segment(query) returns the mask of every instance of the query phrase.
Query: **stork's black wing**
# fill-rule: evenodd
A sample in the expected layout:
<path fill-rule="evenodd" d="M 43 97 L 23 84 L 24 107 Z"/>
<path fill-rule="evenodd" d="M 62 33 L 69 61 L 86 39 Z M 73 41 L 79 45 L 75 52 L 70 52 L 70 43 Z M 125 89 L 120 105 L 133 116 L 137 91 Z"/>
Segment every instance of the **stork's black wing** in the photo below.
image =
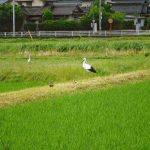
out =
<path fill-rule="evenodd" d="M 91 66 L 90 70 L 89 68 L 88 70 L 94 73 L 96 73 L 96 70 Z"/>

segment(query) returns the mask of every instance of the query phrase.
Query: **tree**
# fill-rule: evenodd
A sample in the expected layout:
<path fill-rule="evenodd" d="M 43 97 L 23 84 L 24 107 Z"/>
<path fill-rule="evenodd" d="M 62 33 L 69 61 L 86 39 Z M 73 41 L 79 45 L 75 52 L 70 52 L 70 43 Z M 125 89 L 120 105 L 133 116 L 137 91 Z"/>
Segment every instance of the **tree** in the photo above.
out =
<path fill-rule="evenodd" d="M 0 31 L 12 31 L 12 27 L 13 21 L 12 22 L 13 16 L 12 18 L 13 14 L 13 9 L 11 4 L 1 4 L 0 7 Z M 21 7 L 17 5 L 16 7 L 15 5 L 15 16 L 16 26 L 16 30 L 20 30 L 21 26 L 23 22 L 23 13 Z"/>
<path fill-rule="evenodd" d="M 150 29 L 150 18 L 149 16 L 146 20 L 146 29 Z"/>
<path fill-rule="evenodd" d="M 113 28 L 116 29 L 122 29 L 124 24 L 125 14 L 124 14 L 120 12 L 116 12 L 114 13 L 113 13 L 111 17 L 113 20 Z"/>
<path fill-rule="evenodd" d="M 123 28 L 125 15 L 123 13 L 119 12 L 115 12 L 111 10 L 111 6 L 110 5 L 105 3 L 105 0 L 102 0 L 102 28 L 103 30 L 107 30 L 109 28 L 108 19 L 111 18 L 114 20 L 113 25 L 114 29 L 121 29 Z M 96 21 L 99 26 L 98 21 L 99 23 L 99 0 L 95 0 L 94 3 L 94 9 L 93 6 L 91 6 L 89 12 L 86 16 L 82 17 L 81 24 L 86 22 L 87 23 L 91 23 L 93 19 Z M 84 26 L 87 27 L 87 26 L 88 25 Z M 93 17 L 94 15 L 94 19 Z"/>
<path fill-rule="evenodd" d="M 46 8 L 46 10 L 45 8 L 42 15 L 43 21 L 49 20 L 52 20 L 53 16 L 52 11 L 50 9 Z"/>

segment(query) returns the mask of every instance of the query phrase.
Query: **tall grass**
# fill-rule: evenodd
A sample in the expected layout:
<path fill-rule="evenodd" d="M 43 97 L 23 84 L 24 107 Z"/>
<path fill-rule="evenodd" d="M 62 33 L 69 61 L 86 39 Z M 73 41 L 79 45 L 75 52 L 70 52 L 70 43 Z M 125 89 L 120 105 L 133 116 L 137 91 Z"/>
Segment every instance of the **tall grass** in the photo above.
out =
<path fill-rule="evenodd" d="M 52 150 L 63 149 L 61 150 L 78 149 L 82 150 L 89 149 L 114 150 L 118 149 L 125 150 L 130 149 L 134 150 L 141 149 L 150 149 L 150 145 L 149 141 L 150 137 L 149 130 L 150 132 L 150 111 L 149 106 L 150 93 L 149 95 L 150 87 L 150 81 L 146 81 L 132 85 L 128 85 L 120 87 L 115 87 L 110 89 L 104 90 L 87 91 L 82 93 L 77 93 L 73 95 L 66 96 L 51 100 L 47 99 L 46 101 L 37 102 L 25 104 L 21 106 L 15 106 L 0 110 L 0 129 L 1 137 L 0 149 L 39 149 Z"/>
<path fill-rule="evenodd" d="M 16 57 L 10 58 L 0 59 L 0 82 L 26 82 L 24 81 L 31 82 L 42 82 L 46 84 L 50 82 L 63 82 L 76 80 L 95 77 L 96 76 L 104 76 L 114 74 L 121 73 L 138 70 L 143 69 L 148 69 L 150 66 L 150 61 L 149 57 L 145 57 L 142 53 L 138 55 L 109 56 L 105 56 L 103 57 L 96 55 L 98 56 L 91 56 L 87 57 L 87 61 L 96 68 L 97 72 L 96 74 L 93 74 L 86 71 L 82 68 L 82 64 L 81 63 L 82 57 L 31 57 L 31 63 L 29 64 L 27 63 L 27 59 L 20 57 L 14 58 Z"/>
<path fill-rule="evenodd" d="M 26 39 L 0 39 L 0 51 L 2 54 L 9 53 L 23 53 L 26 51 L 34 51 L 35 53 L 41 51 L 49 51 L 66 52 L 75 50 L 76 51 L 99 51 L 103 52 L 107 50 L 118 50 L 116 51 L 125 50 L 135 50 L 133 51 L 149 50 L 150 48 L 150 41 L 149 43 L 150 38 L 148 37 L 142 37 L 138 38 L 108 38 L 104 39 L 94 38 L 85 38 L 65 39 L 36 39 L 32 40 Z"/>

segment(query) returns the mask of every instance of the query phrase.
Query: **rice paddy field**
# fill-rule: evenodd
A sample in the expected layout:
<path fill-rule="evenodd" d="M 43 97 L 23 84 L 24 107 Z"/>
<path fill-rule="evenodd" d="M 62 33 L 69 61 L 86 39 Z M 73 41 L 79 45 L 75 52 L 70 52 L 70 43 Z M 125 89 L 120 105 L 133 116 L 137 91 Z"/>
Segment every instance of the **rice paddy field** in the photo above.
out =
<path fill-rule="evenodd" d="M 125 150 L 129 149 L 133 150 L 150 149 L 150 100 L 150 41 L 149 37 L 127 37 L 123 38 L 84 38 L 62 39 L 0 39 L 0 149 L 4 150 L 8 149 L 13 150 L 27 149 L 31 150 L 36 149 L 50 149 L 54 150 L 63 149 L 85 150 L 89 149 L 94 150 L 114 150 L 118 149 Z M 87 62 L 93 66 L 97 71 L 96 75 L 83 69 L 81 61 L 83 57 L 87 57 Z M 31 55 L 31 63 L 27 62 L 29 55 Z M 52 83 L 53 87 L 48 86 Z"/>

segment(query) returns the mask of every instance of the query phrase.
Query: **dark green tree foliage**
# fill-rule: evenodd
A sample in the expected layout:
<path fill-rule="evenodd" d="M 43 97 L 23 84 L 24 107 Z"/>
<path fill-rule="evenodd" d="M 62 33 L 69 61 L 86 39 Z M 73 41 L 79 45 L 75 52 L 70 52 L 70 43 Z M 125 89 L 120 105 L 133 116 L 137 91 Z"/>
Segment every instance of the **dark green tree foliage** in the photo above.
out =
<path fill-rule="evenodd" d="M 11 4 L 1 4 L 0 7 L 0 31 L 12 31 L 13 21 L 13 9 Z M 20 30 L 21 27 L 23 22 L 23 13 L 20 6 L 15 6 L 15 10 L 16 30 Z"/>
<path fill-rule="evenodd" d="M 125 16 L 124 14 L 119 12 L 114 12 L 116 13 L 113 13 L 111 17 L 112 17 L 113 21 L 113 29 L 123 29 L 124 22 Z"/>
<path fill-rule="evenodd" d="M 65 20 L 59 19 L 61 20 L 49 20 L 43 21 L 43 22 L 38 24 L 38 30 L 43 31 L 68 31 L 77 30 L 81 30 L 81 25 L 79 21 L 71 20 Z M 24 28 L 27 32 L 29 30 L 31 31 L 35 31 L 37 28 L 37 24 L 35 23 L 29 22 L 25 24 Z"/>
<path fill-rule="evenodd" d="M 90 30 L 91 28 L 91 23 L 92 21 L 90 17 L 88 16 L 83 16 L 80 21 L 80 26 L 81 30 Z"/>
<path fill-rule="evenodd" d="M 39 30 L 43 30 L 47 31 L 49 30 L 51 31 L 60 30 L 58 31 L 63 30 L 61 31 L 66 30 L 71 30 L 69 31 L 74 30 L 78 30 L 80 29 L 80 25 L 78 21 L 71 20 L 73 21 L 65 20 L 57 20 L 53 21 L 47 20 L 48 21 L 44 21 L 44 22 L 39 24 Z"/>
<path fill-rule="evenodd" d="M 82 29 L 87 29 L 87 30 L 91 29 L 91 25 L 93 18 L 97 23 L 98 21 L 98 9 L 97 5 L 94 5 L 94 7 L 91 6 L 87 15 L 83 16 L 80 21 Z"/>
<path fill-rule="evenodd" d="M 95 7 L 91 6 L 88 14 L 81 19 L 81 25 L 82 25 L 86 28 L 90 29 L 92 28 L 88 25 L 91 23 L 93 19 L 97 22 L 98 25 L 99 23 L 98 24 L 99 20 L 99 0 L 95 0 L 94 5 L 94 6 Z M 104 1 L 102 1 L 102 29 L 104 30 L 108 29 L 108 20 L 111 16 L 113 12 L 114 11 L 112 11 L 110 6 L 104 3 Z M 85 23 L 86 21 L 86 25 Z"/>
<path fill-rule="evenodd" d="M 37 28 L 37 24 L 32 22 L 27 22 L 29 23 L 24 24 L 24 30 L 26 31 L 30 30 L 28 31 L 35 31 Z"/>
<path fill-rule="evenodd" d="M 145 22 L 146 26 L 146 30 L 147 28 L 149 31 L 150 27 L 150 18 L 149 16 L 146 20 L 146 24 Z"/>
<path fill-rule="evenodd" d="M 124 24 L 124 19 L 125 15 L 122 13 L 118 12 L 114 12 L 111 10 L 111 6 L 107 4 L 104 3 L 104 0 L 102 2 L 102 30 L 108 30 L 109 28 L 109 26 L 108 19 L 111 18 L 114 20 L 113 26 L 114 28 L 112 29 L 122 29 Z M 99 20 L 99 0 L 95 0 L 94 5 L 94 7 L 91 6 L 91 7 L 87 16 L 84 16 L 81 21 L 82 26 L 84 22 L 88 23 L 92 22 L 93 18 L 97 23 L 98 25 L 99 23 L 98 24 Z M 84 27 L 89 28 L 88 24 L 87 26 Z"/>
<path fill-rule="evenodd" d="M 43 12 L 42 16 L 43 20 L 44 21 L 48 20 L 52 20 L 53 16 L 52 11 L 50 9 L 46 8 Z"/>
<path fill-rule="evenodd" d="M 123 28 L 124 29 L 135 29 L 134 21 L 132 20 L 128 20 L 130 21 L 125 21 Z"/>
<path fill-rule="evenodd" d="M 107 5 L 103 3 L 102 7 L 103 5 L 102 10 L 102 29 L 104 30 L 108 30 L 109 29 L 109 25 L 108 20 L 109 18 L 113 18 L 111 17 L 114 12 L 112 11 L 110 5 Z"/>

